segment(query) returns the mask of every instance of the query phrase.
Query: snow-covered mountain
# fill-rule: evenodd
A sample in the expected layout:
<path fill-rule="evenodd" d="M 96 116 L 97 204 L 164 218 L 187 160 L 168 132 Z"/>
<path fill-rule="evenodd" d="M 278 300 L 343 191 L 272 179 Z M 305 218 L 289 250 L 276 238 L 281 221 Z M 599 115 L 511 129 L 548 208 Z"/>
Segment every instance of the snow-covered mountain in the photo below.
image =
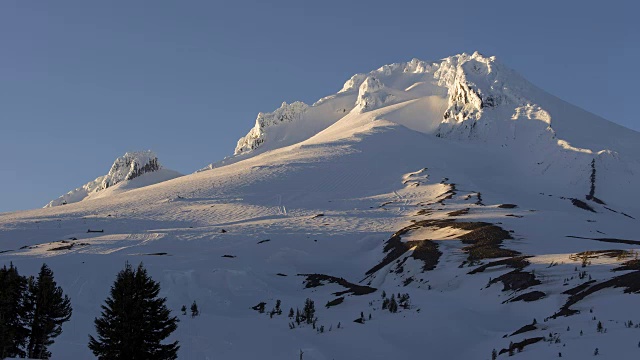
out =
<path fill-rule="evenodd" d="M 134 188 L 146 186 L 165 181 L 181 176 L 181 174 L 172 170 L 166 169 L 159 164 L 157 156 L 152 151 L 148 151 L 132 152 L 128 152 L 115 160 L 108 173 L 49 202 L 45 207 L 50 207 L 69 204 L 100 196 L 104 196 L 116 192 L 121 192 Z"/>
<path fill-rule="evenodd" d="M 233 156 L 207 166 L 209 170 L 68 205 L 0 215 L 0 261 L 16 264 L 22 273 L 33 273 L 46 261 L 73 302 L 74 315 L 51 349 L 55 358 L 91 358 L 86 342 L 114 276 L 128 262 L 145 264 L 151 276 L 161 282 L 162 292 L 174 312 L 196 300 L 202 316 L 183 317 L 172 339 L 181 341 L 180 359 L 297 359 L 302 349 L 305 360 L 346 359 L 490 359 L 493 348 L 503 358 L 533 359 L 555 358 L 582 359 L 598 351 L 600 359 L 636 359 L 640 353 L 640 319 L 634 311 L 640 290 L 638 219 L 640 215 L 640 134 L 593 115 L 544 92 L 490 56 L 461 54 L 433 62 L 410 60 L 351 77 L 341 90 L 312 104 L 285 103 L 273 113 L 260 113 L 252 130 L 239 141 Z M 301 308 L 308 297 L 316 302 L 317 326 L 292 324 L 287 310 Z M 384 299 L 405 300 L 396 314 L 387 311 Z M 268 315 L 277 300 L 281 300 L 283 314 Z M 263 301 L 268 309 L 264 314 L 251 309 Z"/>

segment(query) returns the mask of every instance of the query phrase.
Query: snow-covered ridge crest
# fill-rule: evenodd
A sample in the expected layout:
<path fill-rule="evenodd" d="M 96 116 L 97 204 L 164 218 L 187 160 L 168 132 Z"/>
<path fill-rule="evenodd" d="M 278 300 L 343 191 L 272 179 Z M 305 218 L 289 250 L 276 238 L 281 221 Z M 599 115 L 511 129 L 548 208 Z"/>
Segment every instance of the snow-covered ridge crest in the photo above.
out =
<path fill-rule="evenodd" d="M 128 152 L 115 160 L 107 174 L 99 177 L 79 188 L 75 189 L 60 197 L 48 203 L 45 207 L 51 207 L 73 203 L 81 201 L 93 194 L 103 191 L 118 184 L 135 179 L 145 174 L 157 172 L 163 170 L 155 153 L 149 150 L 145 151 L 133 152 Z M 175 172 L 169 170 L 166 178 L 174 177 Z M 163 175 L 162 179 L 167 180 Z"/>
<path fill-rule="evenodd" d="M 477 52 L 471 55 L 461 54 L 433 62 L 414 59 L 410 61 L 385 65 L 368 73 L 361 73 L 353 75 L 336 94 L 324 97 L 311 106 L 298 101 L 291 104 L 284 103 L 272 113 L 259 113 L 254 126 L 249 133 L 238 141 L 233 155 L 250 153 L 266 143 L 274 145 L 284 138 L 299 138 L 298 134 L 291 134 L 294 129 L 275 131 L 275 127 L 289 127 L 293 123 L 301 123 L 304 117 L 306 123 L 324 122 L 328 125 L 355 109 L 359 113 L 366 112 L 397 103 L 427 96 L 449 97 L 449 107 L 437 116 L 443 125 L 442 133 L 450 132 L 452 127 L 470 119 L 480 119 L 483 107 L 496 106 L 518 97 L 501 94 L 501 88 L 495 88 L 510 77 L 512 72 L 499 64 L 494 57 L 486 57 Z M 328 121 L 326 112 L 306 116 L 310 109 L 315 109 L 321 106 L 333 108 L 335 113 L 330 113 L 332 121 Z M 297 126 L 295 131 L 305 130 L 308 126 Z M 343 116 L 336 116 L 335 111 Z"/>
<path fill-rule="evenodd" d="M 157 156 L 152 151 L 148 150 L 149 151 L 133 152 L 128 152 L 123 156 L 116 159 L 113 164 L 109 172 L 103 180 L 99 190 L 102 190 L 126 180 L 130 180 L 149 172 L 153 172 L 160 169 Z"/>
<path fill-rule="evenodd" d="M 432 62 L 415 59 L 410 61 L 385 65 L 373 71 L 353 75 L 337 93 L 322 98 L 311 106 L 300 102 L 286 103 L 272 113 L 260 113 L 253 128 L 239 140 L 233 156 L 217 164 L 209 165 L 207 169 L 245 159 L 249 153 L 256 155 L 255 150 L 267 151 L 305 141 L 347 116 L 368 113 L 372 120 L 381 118 L 429 135 L 461 141 L 478 141 L 498 147 L 515 145 L 528 147 L 542 153 L 549 149 L 575 151 L 586 153 L 608 150 L 629 152 L 638 137 L 616 125 L 567 103 L 540 89 L 500 62 L 493 56 L 486 56 L 475 52 L 471 54 L 463 53 Z M 599 135 L 604 127 L 609 129 L 625 140 L 613 142 Z M 342 123 L 342 128 L 350 126 Z"/>
<path fill-rule="evenodd" d="M 255 125 L 247 135 L 238 140 L 234 155 L 239 154 L 253 150 L 260 146 L 265 140 L 265 128 L 293 122 L 300 119 L 307 110 L 309 106 L 302 102 L 297 101 L 290 104 L 283 102 L 281 106 L 273 112 L 269 113 L 259 113 L 256 119 Z"/>

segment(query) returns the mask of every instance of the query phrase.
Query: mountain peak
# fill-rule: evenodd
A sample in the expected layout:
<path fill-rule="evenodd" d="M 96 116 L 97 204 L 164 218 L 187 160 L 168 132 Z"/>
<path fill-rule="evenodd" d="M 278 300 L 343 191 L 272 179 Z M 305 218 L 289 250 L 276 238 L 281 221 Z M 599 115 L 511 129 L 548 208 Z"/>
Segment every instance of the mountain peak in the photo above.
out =
<path fill-rule="evenodd" d="M 515 146 L 532 150 L 541 154 L 572 152 L 595 154 L 607 150 L 632 154 L 639 135 L 569 104 L 538 88 L 513 70 L 499 62 L 495 56 L 486 56 L 477 51 L 471 54 L 462 53 L 434 61 L 426 61 L 415 58 L 408 61 L 385 65 L 366 73 L 358 73 L 349 78 L 337 93 L 324 97 L 311 105 L 300 102 L 284 103 L 272 113 L 259 113 L 254 126 L 247 135 L 239 139 L 233 156 L 208 166 L 204 170 L 235 162 L 263 152 L 303 142 L 321 133 L 340 137 L 367 121 L 385 120 L 425 134 L 456 141 L 477 141 L 497 148 Z M 323 131 L 339 122 L 340 126 L 328 132 Z M 610 137 L 599 136 L 603 130 L 612 133 Z"/>
<path fill-rule="evenodd" d="M 81 201 L 86 199 L 97 193 L 100 193 L 115 186 L 138 178 L 146 174 L 153 173 L 158 174 L 155 179 L 148 179 L 143 185 L 148 185 L 180 176 L 177 172 L 170 170 L 163 169 L 158 160 L 158 156 L 153 152 L 148 150 L 146 151 L 127 152 L 123 156 L 116 158 L 109 171 L 106 175 L 101 176 L 79 188 L 77 188 L 48 203 L 45 207 L 50 207 L 69 204 Z"/>
<path fill-rule="evenodd" d="M 130 152 L 125 153 L 122 157 L 117 158 L 114 162 L 109 172 L 102 181 L 100 189 L 97 191 L 106 189 L 123 181 L 131 180 L 146 173 L 157 171 L 161 168 L 156 154 L 149 150 L 146 151 Z"/>

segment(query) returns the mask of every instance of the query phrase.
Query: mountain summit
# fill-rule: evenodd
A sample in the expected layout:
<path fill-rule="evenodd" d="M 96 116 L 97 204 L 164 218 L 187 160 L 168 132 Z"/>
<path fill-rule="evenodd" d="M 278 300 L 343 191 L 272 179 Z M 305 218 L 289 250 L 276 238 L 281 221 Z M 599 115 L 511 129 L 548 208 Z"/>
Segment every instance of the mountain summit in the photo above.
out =
<path fill-rule="evenodd" d="M 128 152 L 115 160 L 109 171 L 106 175 L 101 176 L 79 188 L 75 189 L 48 203 L 45 207 L 64 205 L 84 200 L 91 197 L 95 197 L 97 194 L 104 195 L 104 191 L 114 186 L 145 176 L 134 183 L 129 184 L 128 188 L 150 185 L 156 183 L 172 179 L 182 175 L 174 171 L 162 168 L 158 161 L 157 155 L 149 150 L 148 151 Z"/>
<path fill-rule="evenodd" d="M 353 75 L 336 94 L 325 97 L 310 106 L 301 102 L 285 103 L 273 113 L 259 113 L 255 125 L 246 136 L 239 139 L 234 155 L 246 154 L 261 148 L 271 149 L 295 143 L 312 136 L 352 112 L 365 113 L 385 107 L 403 104 L 400 116 L 393 116 L 391 120 L 411 129 L 436 136 L 457 139 L 475 139 L 501 146 L 513 142 L 546 141 L 560 146 L 581 148 L 594 152 L 605 150 L 635 150 L 639 137 L 637 133 L 586 112 L 543 91 L 498 61 L 494 56 L 488 57 L 476 52 L 470 55 L 464 53 L 433 62 L 414 59 L 408 62 L 386 65 L 370 72 Z M 601 136 L 602 130 L 615 135 L 610 138 Z"/>

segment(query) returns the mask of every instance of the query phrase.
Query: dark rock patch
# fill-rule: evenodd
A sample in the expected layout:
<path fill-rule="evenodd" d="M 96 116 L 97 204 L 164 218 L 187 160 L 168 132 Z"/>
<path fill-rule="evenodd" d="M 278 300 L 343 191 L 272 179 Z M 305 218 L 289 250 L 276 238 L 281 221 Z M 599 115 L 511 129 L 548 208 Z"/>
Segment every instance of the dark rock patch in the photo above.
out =
<path fill-rule="evenodd" d="M 537 326 L 533 323 L 531 324 L 525 325 L 511 334 L 510 333 L 509 337 L 513 336 L 527 332 L 537 330 Z"/>
<path fill-rule="evenodd" d="M 349 282 L 343 278 L 340 278 L 322 274 L 298 274 L 298 276 L 305 276 L 306 278 L 304 282 L 306 288 L 312 288 L 322 286 L 326 283 L 335 283 L 347 289 L 347 290 L 339 292 L 334 293 L 334 295 L 339 296 L 347 294 L 357 295 L 357 296 L 370 294 L 376 291 L 376 289 L 371 287 L 362 285 L 354 284 Z"/>
<path fill-rule="evenodd" d="M 262 240 L 257 243 L 258 244 L 260 244 L 271 241 L 270 239 L 264 239 L 266 240 Z"/>
<path fill-rule="evenodd" d="M 416 214 L 417 215 L 429 215 L 433 213 L 433 210 L 427 209 L 423 209 L 419 210 Z"/>
<path fill-rule="evenodd" d="M 75 244 L 71 243 L 73 244 L 59 246 L 57 247 L 52 248 L 47 250 L 48 251 L 58 251 L 69 250 L 73 248 Z"/>
<path fill-rule="evenodd" d="M 482 222 L 474 222 L 464 223 L 456 223 L 453 227 L 464 230 L 472 230 L 468 233 L 457 237 L 465 244 L 471 244 L 462 249 L 468 252 L 468 261 L 474 261 L 491 258 L 513 257 L 521 254 L 517 251 L 501 248 L 502 241 L 506 240 L 513 239 L 509 232 L 496 225 Z"/>
<path fill-rule="evenodd" d="M 501 204 L 497 206 L 499 207 L 497 208 L 510 209 L 515 208 L 518 206 L 514 204 Z"/>
<path fill-rule="evenodd" d="M 517 343 L 513 343 L 511 347 L 511 349 L 504 349 L 504 348 L 499 351 L 499 355 L 518 349 L 518 351 L 522 351 L 526 346 L 531 345 L 544 340 L 546 338 L 542 337 L 534 337 L 536 338 L 531 338 L 525 339 Z"/>
<path fill-rule="evenodd" d="M 640 271 L 635 271 L 630 273 L 624 274 L 596 284 L 592 286 L 588 283 L 585 288 L 573 293 L 561 309 L 552 316 L 552 318 L 556 318 L 560 316 L 569 316 L 580 312 L 572 309 L 570 307 L 588 296 L 594 293 L 607 288 L 617 288 L 621 287 L 624 288 L 624 293 L 640 293 Z"/>
<path fill-rule="evenodd" d="M 447 213 L 447 215 L 451 217 L 464 215 L 468 214 L 470 209 L 469 208 L 465 208 L 465 209 L 458 210 Z"/>
<path fill-rule="evenodd" d="M 261 312 L 265 312 L 264 311 L 266 304 L 266 302 L 260 302 L 260 303 L 252 307 L 253 310 Z"/>
<path fill-rule="evenodd" d="M 524 290 L 533 286 L 541 284 L 541 282 L 535 278 L 534 274 L 528 272 L 524 272 L 520 270 L 514 270 L 497 278 L 493 279 L 489 282 L 489 285 L 499 282 L 503 283 L 503 291 L 519 291 Z"/>
<path fill-rule="evenodd" d="M 450 184 L 446 184 L 449 185 L 449 189 L 447 191 L 437 197 L 443 197 L 435 202 L 440 204 L 444 205 L 444 201 L 447 200 L 452 199 L 456 194 L 456 184 L 452 183 Z M 445 184 L 444 183 L 444 181 L 449 180 L 446 178 L 441 183 Z"/>
<path fill-rule="evenodd" d="M 595 280 L 591 280 L 586 282 L 568 290 L 565 291 L 561 294 L 574 295 L 582 291 L 590 286 L 590 284 L 597 282 Z"/>
<path fill-rule="evenodd" d="M 575 236 L 567 236 L 565 237 L 572 238 L 590 240 L 592 240 L 611 243 L 617 243 L 633 245 L 640 245 L 640 241 L 636 240 L 617 239 L 613 238 L 594 238 Z"/>
<path fill-rule="evenodd" d="M 532 292 L 525 293 L 511 299 L 509 299 L 503 302 L 503 304 L 509 302 L 515 302 L 519 301 L 530 302 L 536 301 L 546 297 L 545 293 L 541 291 L 530 291 Z"/>
<path fill-rule="evenodd" d="M 593 208 L 583 201 L 578 199 L 572 198 L 570 200 L 573 205 L 584 210 L 592 212 L 596 212 Z"/>
<path fill-rule="evenodd" d="M 396 232 L 386 243 L 384 249 L 386 255 L 381 262 L 367 271 L 365 275 L 371 275 L 376 272 L 395 261 L 415 246 L 412 257 L 424 261 L 423 271 L 434 270 L 442 253 L 438 249 L 437 243 L 427 240 L 402 242 L 401 236 L 410 231 L 424 227 L 428 227 L 432 225 L 439 227 L 440 221 L 434 220 L 426 220 L 422 221 L 418 221 Z"/>
<path fill-rule="evenodd" d="M 621 267 L 618 267 L 613 269 L 612 271 L 619 271 L 636 270 L 640 270 L 640 260 L 636 259 L 635 259 L 624 262 Z"/>
<path fill-rule="evenodd" d="M 531 256 L 517 256 L 501 260 L 490 262 L 486 264 L 482 265 L 467 274 L 474 274 L 483 272 L 489 268 L 495 267 L 504 266 L 515 269 L 522 270 L 530 264 L 528 260 L 525 260 Z"/>
<path fill-rule="evenodd" d="M 455 238 L 467 245 L 462 249 L 468 252 L 468 261 L 474 261 L 491 258 L 513 257 L 521 254 L 517 251 L 501 248 L 502 240 L 512 239 L 509 232 L 494 224 L 482 222 L 460 222 L 448 219 L 444 220 L 428 220 L 416 221 L 412 224 L 396 232 L 385 244 L 384 250 L 386 254 L 382 261 L 366 272 L 367 277 L 398 259 L 412 248 L 416 247 L 412 255 L 413 258 L 424 261 L 423 271 L 434 270 L 442 254 L 438 249 L 438 244 L 430 239 L 402 242 L 401 236 L 416 229 L 433 227 L 437 229 L 450 228 L 470 231 Z"/>
<path fill-rule="evenodd" d="M 104 229 L 98 230 L 93 230 L 89 229 L 88 228 L 87 233 L 104 233 Z"/>
<path fill-rule="evenodd" d="M 329 308 L 333 306 L 339 305 L 340 304 L 344 301 L 344 297 L 339 297 L 337 298 L 327 302 L 326 307 Z"/>
<path fill-rule="evenodd" d="M 226 255 L 222 255 L 221 257 L 226 258 L 236 258 L 236 256 L 232 255 L 224 254 Z"/>
<path fill-rule="evenodd" d="M 156 253 L 150 253 L 144 254 L 142 255 L 155 256 L 164 256 L 169 254 L 165 252 L 158 252 Z"/>

